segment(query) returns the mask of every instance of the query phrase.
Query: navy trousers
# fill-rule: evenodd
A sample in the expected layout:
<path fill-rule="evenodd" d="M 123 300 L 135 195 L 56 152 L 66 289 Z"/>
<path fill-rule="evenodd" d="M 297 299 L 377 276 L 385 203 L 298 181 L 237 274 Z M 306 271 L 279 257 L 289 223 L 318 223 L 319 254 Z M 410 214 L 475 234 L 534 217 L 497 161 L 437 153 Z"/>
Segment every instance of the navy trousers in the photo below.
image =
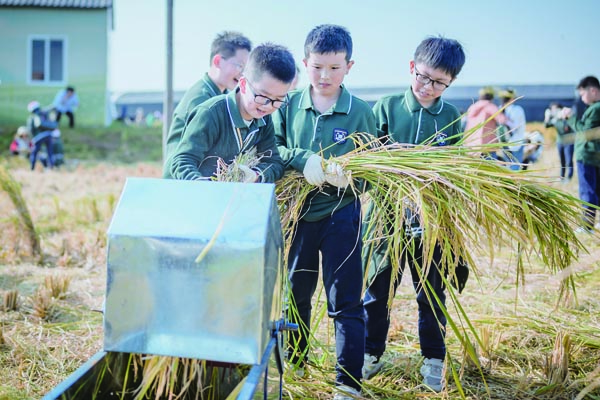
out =
<path fill-rule="evenodd" d="M 36 135 L 32 140 L 34 146 L 30 155 L 31 170 L 34 170 L 38 155 L 39 152 L 43 144 L 46 147 L 47 157 L 49 167 L 52 168 L 53 166 L 53 153 L 52 144 L 53 140 L 51 131 L 45 131 Z"/>
<path fill-rule="evenodd" d="M 430 289 L 422 284 L 420 277 L 423 270 L 423 250 L 420 238 L 414 238 L 411 243 L 414 244 L 414 250 L 405 249 L 401 255 L 400 267 L 397 274 L 394 278 L 393 291 L 397 289 L 402 277 L 404 264 L 408 263 L 416 293 L 416 298 L 418 306 L 418 330 L 421 352 L 424 357 L 429 358 L 444 359 L 446 354 L 445 337 L 446 318 L 431 293 Z M 366 320 L 365 352 L 378 358 L 384 353 L 390 322 L 388 305 L 390 289 L 392 282 L 392 269 L 389 258 L 382 254 L 376 255 L 372 258 L 388 265 L 378 267 L 379 272 L 367 288 L 364 298 L 364 304 Z M 444 306 L 446 297 L 442 278 L 438 269 L 441 257 L 441 248 L 436 245 L 426 279 L 441 302 Z M 377 265 L 373 265 L 368 268 L 377 268 Z M 383 245 L 379 249 L 384 252 Z"/>
<path fill-rule="evenodd" d="M 577 166 L 579 186 L 579 199 L 596 206 L 600 206 L 600 167 L 577 161 Z M 589 229 L 593 229 L 595 223 L 596 211 L 593 207 L 585 205 L 583 210 L 582 219 L 583 226 Z"/>
<path fill-rule="evenodd" d="M 291 315 L 291 320 L 301 325 L 299 331 L 290 335 L 289 345 L 291 349 L 290 361 L 295 364 L 305 362 L 308 351 L 308 341 L 312 308 L 311 301 L 317 286 L 319 274 L 319 252 L 321 256 L 323 283 L 327 299 L 327 313 L 334 321 L 337 363 L 336 368 L 338 383 L 359 389 L 364 358 L 364 336 L 365 332 L 364 311 L 361 298 L 362 284 L 362 265 L 361 260 L 362 242 L 360 229 L 361 223 L 360 201 L 356 201 L 334 212 L 329 216 L 317 222 L 299 221 L 290 249 L 288 263 L 292 297 L 299 315 Z"/>
<path fill-rule="evenodd" d="M 573 154 L 574 156 L 574 143 L 569 144 L 557 143 L 557 148 L 561 165 L 561 172 L 560 174 L 561 178 L 566 178 L 570 180 L 573 177 L 574 171 Z"/>

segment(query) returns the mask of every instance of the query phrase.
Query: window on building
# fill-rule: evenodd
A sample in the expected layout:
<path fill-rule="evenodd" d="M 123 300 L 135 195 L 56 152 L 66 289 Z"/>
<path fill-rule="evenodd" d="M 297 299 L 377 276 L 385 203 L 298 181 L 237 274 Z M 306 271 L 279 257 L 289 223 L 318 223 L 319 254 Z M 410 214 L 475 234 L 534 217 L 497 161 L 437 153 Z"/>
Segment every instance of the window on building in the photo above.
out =
<path fill-rule="evenodd" d="M 66 74 L 65 65 L 66 50 L 65 40 L 61 38 L 41 37 L 35 37 L 30 39 L 29 49 L 30 59 L 29 63 L 28 80 L 32 83 L 64 83 Z"/>

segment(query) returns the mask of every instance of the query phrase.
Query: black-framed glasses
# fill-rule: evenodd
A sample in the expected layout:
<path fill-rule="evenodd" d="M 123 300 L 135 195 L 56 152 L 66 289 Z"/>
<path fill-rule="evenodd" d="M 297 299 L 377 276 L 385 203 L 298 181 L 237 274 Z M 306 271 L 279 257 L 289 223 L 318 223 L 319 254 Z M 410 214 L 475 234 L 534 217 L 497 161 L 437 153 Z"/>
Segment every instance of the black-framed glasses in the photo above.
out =
<path fill-rule="evenodd" d="M 427 85 L 431 83 L 433 88 L 434 89 L 438 91 L 442 91 L 448 88 L 450 84 L 447 84 L 438 80 L 435 80 L 428 76 L 420 73 L 415 66 L 415 74 L 417 82 L 418 82 L 423 85 Z"/>
<path fill-rule="evenodd" d="M 270 104 L 275 108 L 279 108 L 285 105 L 287 105 L 287 100 L 272 99 L 263 95 L 257 94 L 255 89 L 252 86 L 248 80 L 246 80 L 247 85 L 254 96 L 254 102 L 261 105 L 265 105 L 265 106 Z"/>

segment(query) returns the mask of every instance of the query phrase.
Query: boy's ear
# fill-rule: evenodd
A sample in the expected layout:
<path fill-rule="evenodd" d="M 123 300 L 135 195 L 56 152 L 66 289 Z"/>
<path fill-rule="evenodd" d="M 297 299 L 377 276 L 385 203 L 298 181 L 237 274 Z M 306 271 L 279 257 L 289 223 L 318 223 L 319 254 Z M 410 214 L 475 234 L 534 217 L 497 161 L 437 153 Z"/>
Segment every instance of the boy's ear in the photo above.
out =
<path fill-rule="evenodd" d="M 241 93 L 245 94 L 246 92 L 246 85 L 247 81 L 245 77 L 245 76 L 242 75 L 239 80 L 238 85 L 240 88 Z"/>
<path fill-rule="evenodd" d="M 349 60 L 351 61 L 348 61 L 347 65 L 347 69 L 346 74 L 348 74 L 354 64 L 354 60 Z"/>
<path fill-rule="evenodd" d="M 218 68 L 220 67 L 220 65 L 222 58 L 220 54 L 216 54 L 212 59 L 212 65 Z"/>

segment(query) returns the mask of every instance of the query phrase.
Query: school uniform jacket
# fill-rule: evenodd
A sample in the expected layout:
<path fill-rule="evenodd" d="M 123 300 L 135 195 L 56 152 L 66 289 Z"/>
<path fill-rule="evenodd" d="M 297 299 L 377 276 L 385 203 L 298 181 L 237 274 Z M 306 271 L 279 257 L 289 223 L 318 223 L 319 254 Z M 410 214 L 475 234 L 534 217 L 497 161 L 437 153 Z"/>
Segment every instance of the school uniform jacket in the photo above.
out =
<path fill-rule="evenodd" d="M 218 87 L 211 79 L 206 72 L 203 77 L 185 92 L 182 98 L 175 109 L 172 121 L 167 138 L 166 149 L 166 155 L 165 159 L 167 159 L 172 155 L 181 139 L 187 115 L 198 105 L 211 98 L 218 95 L 223 94 Z"/>
<path fill-rule="evenodd" d="M 297 90 L 290 93 L 288 105 L 272 115 L 275 128 L 276 141 L 280 153 L 286 167 L 302 173 L 308 158 L 315 153 L 321 156 L 324 160 L 345 154 L 355 149 L 354 141 L 348 136 L 356 132 L 364 132 L 375 135 L 375 120 L 369 105 L 364 101 L 352 95 L 342 86 L 341 94 L 335 104 L 327 111 L 321 114 L 314 108 L 310 93 L 310 86 L 302 90 Z M 310 194 L 304 206 L 303 219 L 307 221 L 318 221 L 330 215 L 335 210 L 353 202 L 356 198 L 352 190 L 339 190 L 335 187 L 326 184 L 322 191 L 316 190 Z"/>
<path fill-rule="evenodd" d="M 275 144 L 273 126 L 270 115 L 260 119 L 254 119 L 248 127 L 240 114 L 236 100 L 236 90 L 225 95 L 216 96 L 197 106 L 190 112 L 186 121 L 181 140 L 172 157 L 167 160 L 163 174 L 164 178 L 170 178 L 186 180 L 194 180 L 210 178 L 216 171 L 218 158 L 223 159 L 228 165 L 240 154 L 246 152 L 255 147 L 258 155 L 262 157 L 259 164 L 253 169 L 260 175 L 259 181 L 272 183 L 281 178 L 284 171 L 284 166 Z"/>
<path fill-rule="evenodd" d="M 576 161 L 595 166 L 600 167 L 600 139 L 596 139 L 596 134 L 588 131 L 592 129 L 600 127 L 600 100 L 590 105 L 583 114 L 579 121 L 574 117 L 569 120 L 569 124 L 576 132 L 574 156 Z"/>
<path fill-rule="evenodd" d="M 440 145 L 447 145 L 456 143 L 460 138 L 460 114 L 457 108 L 440 97 L 428 108 L 423 108 L 414 96 L 410 87 L 404 94 L 391 95 L 383 97 L 374 105 L 373 110 L 376 120 L 378 137 L 394 142 L 409 144 L 419 144 L 430 143 Z"/>

